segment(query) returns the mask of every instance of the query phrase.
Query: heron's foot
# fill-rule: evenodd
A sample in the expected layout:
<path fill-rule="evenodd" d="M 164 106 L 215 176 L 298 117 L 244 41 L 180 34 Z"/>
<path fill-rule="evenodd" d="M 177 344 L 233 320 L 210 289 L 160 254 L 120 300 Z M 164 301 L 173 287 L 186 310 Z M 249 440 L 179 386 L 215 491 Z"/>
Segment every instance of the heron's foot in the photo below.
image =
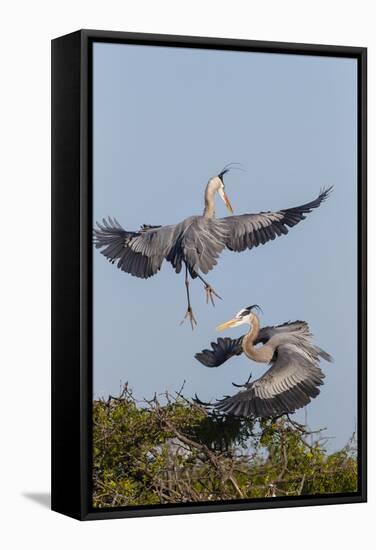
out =
<path fill-rule="evenodd" d="M 187 319 L 188 319 L 191 325 L 192 330 L 194 330 L 195 326 L 198 324 L 195 318 L 191 307 L 189 306 L 187 309 L 187 311 L 183 319 L 180 323 L 181 326 Z"/>
<path fill-rule="evenodd" d="M 214 297 L 214 296 L 217 298 L 222 300 L 222 299 L 214 290 L 210 285 L 206 285 L 205 287 L 206 299 L 206 303 L 209 303 L 209 299 L 213 306 L 215 306 Z"/>

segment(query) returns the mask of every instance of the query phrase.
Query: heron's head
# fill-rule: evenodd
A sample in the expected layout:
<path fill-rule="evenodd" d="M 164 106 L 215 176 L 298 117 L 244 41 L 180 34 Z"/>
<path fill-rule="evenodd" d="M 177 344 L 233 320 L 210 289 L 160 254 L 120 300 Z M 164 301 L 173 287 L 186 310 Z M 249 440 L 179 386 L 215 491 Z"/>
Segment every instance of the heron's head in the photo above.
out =
<path fill-rule="evenodd" d="M 233 318 L 228 321 L 221 324 L 216 327 L 216 330 L 221 331 L 228 329 L 226 328 L 231 328 L 239 326 L 245 324 L 251 325 L 255 317 L 256 317 L 252 310 L 256 310 L 261 312 L 261 308 L 256 304 L 252 305 L 242 309 Z"/>
<path fill-rule="evenodd" d="M 225 185 L 223 179 L 223 177 L 227 170 L 223 170 L 218 176 L 215 176 L 210 179 L 207 186 L 207 190 L 209 193 L 213 193 L 217 192 L 225 204 L 229 212 L 232 214 L 233 212 L 232 206 L 227 195 L 225 191 Z"/>

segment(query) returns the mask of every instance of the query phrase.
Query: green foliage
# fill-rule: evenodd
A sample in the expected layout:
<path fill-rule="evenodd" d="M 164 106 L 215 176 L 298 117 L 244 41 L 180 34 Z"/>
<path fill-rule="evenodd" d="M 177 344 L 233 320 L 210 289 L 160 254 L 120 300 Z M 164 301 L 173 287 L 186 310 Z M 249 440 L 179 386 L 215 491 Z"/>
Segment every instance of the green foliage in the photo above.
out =
<path fill-rule="evenodd" d="M 255 498 L 353 492 L 357 490 L 357 460 L 352 440 L 342 451 L 331 454 L 326 452 L 321 430 L 312 433 L 286 416 L 274 420 L 270 419 L 259 422 L 226 416 L 206 408 L 179 395 L 174 399 L 167 395 L 163 405 L 155 398 L 149 402 L 138 403 L 126 386 L 120 397 L 93 401 L 93 481 L 94 485 L 93 502 L 95 507 L 127 506 L 169 503 Z"/>

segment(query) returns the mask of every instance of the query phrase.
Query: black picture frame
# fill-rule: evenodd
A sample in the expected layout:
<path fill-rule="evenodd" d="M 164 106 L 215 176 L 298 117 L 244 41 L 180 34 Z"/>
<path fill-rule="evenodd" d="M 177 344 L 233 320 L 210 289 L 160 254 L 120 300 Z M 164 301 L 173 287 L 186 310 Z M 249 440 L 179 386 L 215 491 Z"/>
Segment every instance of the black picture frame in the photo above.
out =
<path fill-rule="evenodd" d="M 84 520 L 208 512 L 363 502 L 367 499 L 367 398 L 366 345 L 367 323 L 366 309 L 367 285 L 366 275 L 367 135 L 367 49 L 360 47 L 353 47 L 178 36 L 91 30 L 81 30 L 52 40 L 52 509 L 77 519 Z M 290 497 L 208 503 L 141 506 L 132 508 L 94 509 L 91 505 L 92 485 L 91 481 L 92 343 L 92 190 L 91 186 L 92 170 L 92 105 L 91 90 L 92 68 L 92 44 L 98 41 L 147 45 L 151 47 L 166 46 L 192 48 L 342 57 L 355 58 L 358 64 L 358 405 L 359 482 L 357 493 L 298 497 Z"/>

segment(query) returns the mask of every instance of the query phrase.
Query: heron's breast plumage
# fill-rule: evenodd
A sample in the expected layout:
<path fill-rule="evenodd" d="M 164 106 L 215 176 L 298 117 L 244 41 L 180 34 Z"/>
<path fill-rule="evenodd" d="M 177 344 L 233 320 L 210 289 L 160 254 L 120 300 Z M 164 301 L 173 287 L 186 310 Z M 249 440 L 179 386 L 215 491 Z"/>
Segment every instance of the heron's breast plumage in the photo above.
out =
<path fill-rule="evenodd" d="M 220 254 L 225 247 L 227 232 L 226 227 L 218 220 L 205 218 L 204 216 L 193 216 L 186 219 L 176 226 L 172 246 L 167 258 L 172 264 L 177 272 L 179 272 L 183 261 L 187 264 L 191 276 L 195 277 L 197 272 L 207 273 L 217 264 L 217 260 Z"/>

